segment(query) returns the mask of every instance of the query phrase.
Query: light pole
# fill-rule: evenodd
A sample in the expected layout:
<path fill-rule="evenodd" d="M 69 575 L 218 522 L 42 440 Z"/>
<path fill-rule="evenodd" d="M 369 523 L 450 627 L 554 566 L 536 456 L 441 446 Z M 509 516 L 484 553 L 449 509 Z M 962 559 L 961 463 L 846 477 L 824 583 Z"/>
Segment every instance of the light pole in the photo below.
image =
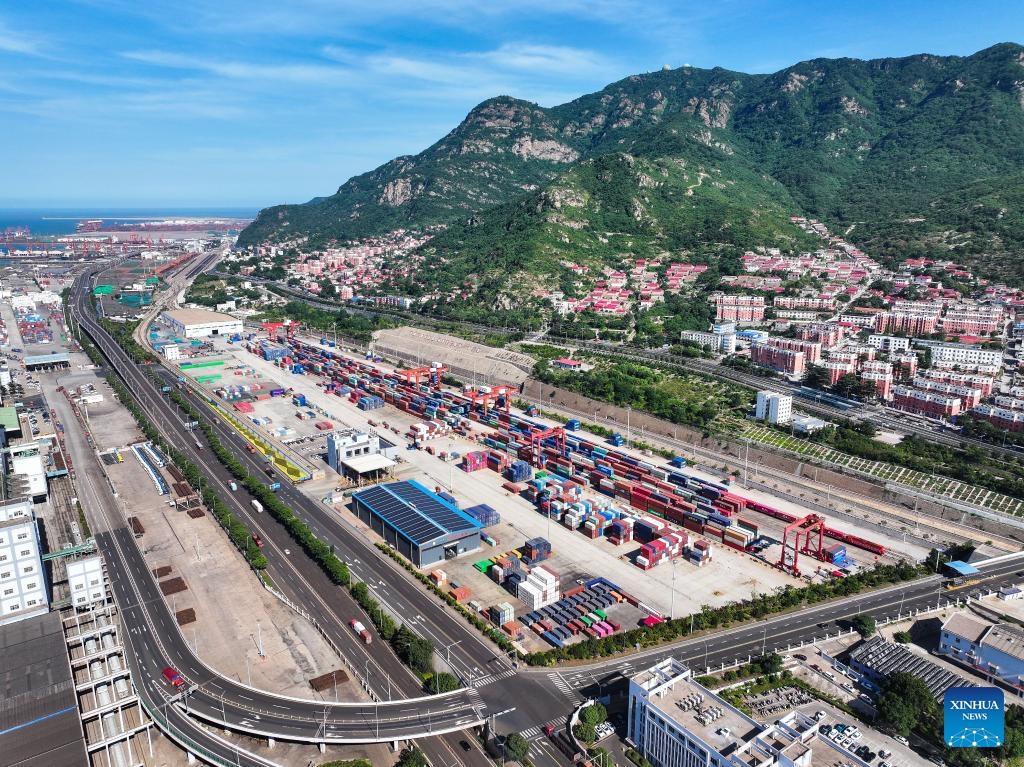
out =
<path fill-rule="evenodd" d="M 674 606 L 676 593 L 675 589 L 676 573 L 676 561 L 674 558 L 671 560 L 672 570 L 671 604 L 670 609 L 670 620 L 674 618 Z M 692 615 L 691 617 L 691 632 L 692 630 Z"/>

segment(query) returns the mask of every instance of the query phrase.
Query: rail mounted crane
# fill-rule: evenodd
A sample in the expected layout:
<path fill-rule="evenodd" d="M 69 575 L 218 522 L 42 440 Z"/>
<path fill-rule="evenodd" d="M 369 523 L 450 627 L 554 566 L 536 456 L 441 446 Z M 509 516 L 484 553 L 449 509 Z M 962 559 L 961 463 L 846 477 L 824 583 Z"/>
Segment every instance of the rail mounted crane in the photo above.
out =
<path fill-rule="evenodd" d="M 799 555 L 802 553 L 816 558 L 820 561 L 824 561 L 825 519 L 815 513 L 789 523 L 784 529 L 782 544 L 782 551 L 777 566 L 781 569 L 800 576 L 799 561 Z M 789 541 L 792 533 L 792 542 Z"/>

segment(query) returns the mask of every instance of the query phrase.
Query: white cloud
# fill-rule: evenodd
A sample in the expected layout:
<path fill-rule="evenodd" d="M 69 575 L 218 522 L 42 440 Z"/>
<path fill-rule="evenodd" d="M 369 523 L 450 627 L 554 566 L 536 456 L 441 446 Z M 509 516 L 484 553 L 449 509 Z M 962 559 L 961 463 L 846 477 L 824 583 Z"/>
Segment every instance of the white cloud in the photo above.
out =
<path fill-rule="evenodd" d="M 284 82 L 326 84 L 346 82 L 353 73 L 340 66 L 302 63 L 296 64 L 262 64 L 240 61 L 220 60 L 156 50 L 148 51 L 129 51 L 121 54 L 124 58 L 142 63 L 166 68 L 199 71 L 230 79 L 241 79 L 251 81 L 271 80 Z"/>
<path fill-rule="evenodd" d="M 4 20 L 0 19 L 0 51 L 9 53 L 33 56 L 46 56 L 43 40 L 30 34 L 12 29 Z"/>

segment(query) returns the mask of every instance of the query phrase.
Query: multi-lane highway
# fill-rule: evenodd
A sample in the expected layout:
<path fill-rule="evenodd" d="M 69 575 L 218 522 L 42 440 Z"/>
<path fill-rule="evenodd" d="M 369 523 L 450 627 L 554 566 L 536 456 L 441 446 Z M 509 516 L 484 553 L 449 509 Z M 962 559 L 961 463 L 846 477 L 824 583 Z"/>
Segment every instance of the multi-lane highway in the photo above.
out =
<path fill-rule="evenodd" d="M 317 566 L 294 548 L 287 554 L 288 534 L 266 515 L 251 515 L 242 493 L 221 493 L 236 513 L 269 541 L 265 550 L 276 579 L 291 598 L 316 617 L 354 669 L 365 663 L 367 681 L 382 702 L 371 704 L 325 704 L 287 698 L 252 689 L 217 674 L 196 658 L 178 631 L 135 543 L 120 522 L 99 541 L 115 579 L 115 592 L 130 629 L 140 677 L 156 679 L 162 666 L 175 665 L 188 680 L 187 713 L 231 729 L 285 740 L 340 742 L 392 740 L 462 729 L 493 713 L 504 712 L 500 730 L 529 730 L 564 717 L 588 679 L 593 681 L 593 691 L 663 657 L 674 655 L 702 669 L 838 631 L 839 622 L 863 611 L 880 617 L 923 607 L 948 597 L 937 578 L 687 640 L 672 647 L 576 667 L 555 669 L 516 669 L 466 623 L 433 598 L 338 516 L 283 482 L 281 498 L 373 588 L 379 601 L 450 654 L 452 668 L 473 687 L 445 696 L 386 701 L 385 686 L 407 699 L 415 690 L 381 642 L 369 649 L 351 639 L 342 622 L 354 608 L 342 590 L 328 584 Z M 89 293 L 91 271 L 75 282 L 72 308 L 77 318 L 170 441 L 197 464 L 205 468 L 219 488 L 227 484 L 226 472 L 194 443 L 203 436 L 187 431 L 175 405 L 159 393 L 142 369 L 133 364 L 95 320 Z M 254 475 L 262 474 L 263 465 L 250 456 L 230 429 L 216 418 L 210 419 L 219 438 Z M 1019 560 L 985 567 L 982 584 L 993 588 L 1015 581 Z M 142 682 L 159 706 L 163 682 Z M 470 754 L 459 753 L 456 762 L 471 762 Z M 185 391 L 195 404 L 203 405 L 195 393 Z"/>

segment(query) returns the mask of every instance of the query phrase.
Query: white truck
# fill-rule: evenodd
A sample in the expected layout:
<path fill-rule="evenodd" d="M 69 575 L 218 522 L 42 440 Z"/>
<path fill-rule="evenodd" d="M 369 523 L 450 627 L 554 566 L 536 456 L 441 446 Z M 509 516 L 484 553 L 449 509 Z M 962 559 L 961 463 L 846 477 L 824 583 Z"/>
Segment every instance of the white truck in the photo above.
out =
<path fill-rule="evenodd" d="M 252 507 L 254 508 L 257 513 L 261 513 L 263 510 L 263 506 L 258 500 L 254 499 L 251 502 Z"/>

